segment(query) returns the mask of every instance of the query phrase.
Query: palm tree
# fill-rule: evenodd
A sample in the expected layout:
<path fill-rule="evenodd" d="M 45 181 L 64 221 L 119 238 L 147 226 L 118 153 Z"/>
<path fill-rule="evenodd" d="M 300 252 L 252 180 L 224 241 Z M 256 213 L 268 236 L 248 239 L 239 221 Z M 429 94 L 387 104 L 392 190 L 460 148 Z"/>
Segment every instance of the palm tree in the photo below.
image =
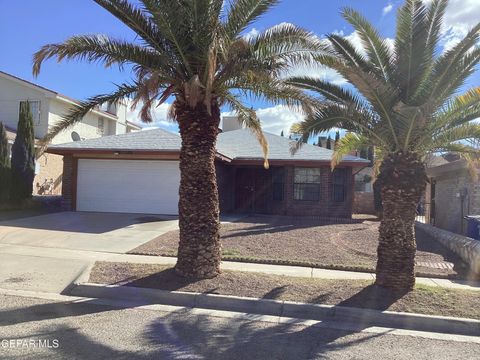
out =
<path fill-rule="evenodd" d="M 130 65 L 134 75 L 134 81 L 119 85 L 113 93 L 92 97 L 71 110 L 50 132 L 43 141 L 48 142 L 57 134 L 77 122 L 90 110 L 105 102 L 113 103 L 125 97 L 131 97 L 133 105 L 142 104 L 140 115 L 144 122 L 152 121 L 150 110 L 172 97 L 171 116 L 178 124 L 182 141 L 180 160 L 181 180 L 180 184 L 179 217 L 180 239 L 176 272 L 183 276 L 199 278 L 215 277 L 219 272 L 220 255 L 218 195 L 214 162 L 221 108 L 224 104 L 234 110 L 242 123 L 256 134 L 267 156 L 268 147 L 255 111 L 242 103 L 242 95 L 263 99 L 276 104 L 307 108 L 310 100 L 302 91 L 282 81 L 281 77 L 292 65 L 311 63 L 313 53 L 320 51 L 324 44 L 312 34 L 291 24 L 277 25 L 251 37 L 242 35 L 253 22 L 277 4 L 279 0 L 237 0 L 224 4 L 224 0 L 140 0 L 132 3 L 127 0 L 94 0 L 135 32 L 137 41 L 130 42 L 101 35 L 74 36 L 62 43 L 45 45 L 34 55 L 33 72 L 37 76 L 45 59 L 78 59 L 90 62 L 102 62 L 106 67 Z"/>
<path fill-rule="evenodd" d="M 342 75 L 354 89 L 311 78 L 292 78 L 289 83 L 318 94 L 325 103 L 296 127 L 303 135 L 303 140 L 337 126 L 350 132 L 339 141 L 332 166 L 343 156 L 353 150 L 373 145 L 381 162 L 379 173 L 383 203 L 383 217 L 380 224 L 376 284 L 382 286 L 400 290 L 412 289 L 415 282 L 414 270 L 416 246 L 414 230 L 415 210 L 426 184 L 425 158 L 428 153 L 450 151 L 462 153 L 465 158 L 470 159 L 480 152 L 469 146 L 468 140 L 480 139 L 480 124 L 471 121 L 480 117 L 480 88 L 473 88 L 463 93 L 459 93 L 466 80 L 474 71 L 480 59 L 480 24 L 476 25 L 461 41 L 448 51 L 438 53 L 441 26 L 448 0 L 435 0 L 428 6 L 418 0 L 406 0 L 405 4 L 398 10 L 396 35 L 393 46 L 359 13 L 349 8 L 343 10 L 342 15 L 353 27 L 360 37 L 365 53 L 357 50 L 352 42 L 336 34 L 327 35 L 328 46 L 327 53 L 319 56 L 317 61 Z"/>

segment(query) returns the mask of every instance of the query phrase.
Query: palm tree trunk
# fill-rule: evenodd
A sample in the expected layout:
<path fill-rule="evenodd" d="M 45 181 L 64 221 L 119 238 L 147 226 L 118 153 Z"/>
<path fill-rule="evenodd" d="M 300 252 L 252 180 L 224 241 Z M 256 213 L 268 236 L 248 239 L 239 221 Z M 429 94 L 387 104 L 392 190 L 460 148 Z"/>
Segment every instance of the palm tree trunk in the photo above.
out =
<path fill-rule="evenodd" d="M 413 289 L 415 282 L 415 261 L 416 245 L 414 227 L 416 208 L 426 184 L 427 179 L 424 164 L 414 153 L 397 152 L 387 156 L 382 163 L 379 176 L 382 186 L 382 192 L 383 215 L 379 230 L 378 258 L 376 270 L 376 284 L 385 287 L 401 291 L 407 291 Z"/>
<path fill-rule="evenodd" d="M 211 115 L 207 111 L 205 105 L 199 105 L 193 110 L 185 104 L 177 101 L 175 105 L 175 116 L 178 121 L 182 140 L 182 146 L 180 156 L 180 165 L 181 177 L 179 193 L 179 220 L 180 238 L 176 268 L 176 272 L 182 276 L 196 278 L 211 278 L 216 276 L 220 273 L 221 250 L 219 231 L 219 202 L 215 168 L 216 141 L 220 119 L 220 110 L 218 106 L 212 106 Z"/>

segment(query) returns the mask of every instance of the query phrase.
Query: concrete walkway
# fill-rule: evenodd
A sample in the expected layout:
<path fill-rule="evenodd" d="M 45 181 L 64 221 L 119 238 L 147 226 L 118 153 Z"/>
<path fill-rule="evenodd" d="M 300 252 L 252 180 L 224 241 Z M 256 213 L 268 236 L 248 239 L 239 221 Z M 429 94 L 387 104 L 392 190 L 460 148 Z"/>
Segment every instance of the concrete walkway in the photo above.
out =
<path fill-rule="evenodd" d="M 222 269 L 236 271 L 253 272 L 278 275 L 324 279 L 340 279 L 363 280 L 375 281 L 375 274 L 371 273 L 333 270 L 306 267 L 277 265 L 251 263 L 224 261 L 222 263 Z M 416 280 L 417 284 L 432 286 L 437 286 L 452 289 L 458 289 L 480 291 L 480 282 L 444 279 L 417 277 Z M 107 258 L 103 261 L 157 264 L 174 265 L 176 262 L 176 258 L 170 257 L 148 256 L 122 254 Z"/>
<path fill-rule="evenodd" d="M 0 244 L 0 264 L 4 257 L 12 260 L 7 263 L 11 264 L 14 258 L 21 259 L 31 259 L 36 258 L 42 263 L 38 265 L 48 264 L 47 259 L 57 260 L 52 262 L 43 269 L 43 273 L 50 268 L 55 276 L 50 282 L 48 291 L 52 291 L 51 287 L 56 277 L 59 282 L 56 290 L 59 292 L 77 279 L 79 272 L 95 262 L 95 261 L 124 262 L 148 264 L 173 265 L 177 262 L 175 257 L 148 256 L 112 253 L 108 252 L 65 249 L 59 249 L 31 246 L 8 244 Z M 222 269 L 227 270 L 253 272 L 298 277 L 326 279 L 345 279 L 374 281 L 375 275 L 371 273 L 345 271 L 321 269 L 306 267 L 275 265 L 250 263 L 223 261 Z M 458 289 L 480 291 L 480 282 L 472 282 L 456 280 L 417 277 L 417 284 L 442 287 L 452 289 Z M 34 290 L 42 291 L 38 281 L 34 283 Z M 64 262 L 60 268 L 56 269 L 57 262 Z M 12 283 L 8 288 L 15 288 L 19 284 Z M 21 269 L 21 263 L 26 264 L 26 261 L 16 262 Z M 4 287 L 2 280 L 0 275 L 0 287 Z M 12 268 L 11 278 L 15 278 L 14 272 Z M 21 289 L 31 289 L 33 286 L 28 286 Z M 70 271 L 69 268 L 66 264 L 70 264 Z"/>

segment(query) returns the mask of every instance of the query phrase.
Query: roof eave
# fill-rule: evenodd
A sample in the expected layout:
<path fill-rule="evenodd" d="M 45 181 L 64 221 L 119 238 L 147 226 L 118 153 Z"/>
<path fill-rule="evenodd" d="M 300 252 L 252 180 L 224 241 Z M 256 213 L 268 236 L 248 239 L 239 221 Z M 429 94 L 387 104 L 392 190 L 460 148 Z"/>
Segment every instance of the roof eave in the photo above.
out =
<path fill-rule="evenodd" d="M 56 99 L 65 103 L 67 103 L 73 105 L 80 105 L 79 101 L 64 95 L 60 94 L 56 94 Z M 98 109 L 92 109 L 91 112 L 97 115 L 99 115 L 115 121 L 119 120 L 117 119 L 119 118 L 115 115 Z"/>
<path fill-rule="evenodd" d="M 316 165 L 331 166 L 331 160 L 324 160 L 302 159 L 268 159 L 269 165 L 307 165 L 311 166 Z M 256 158 L 235 158 L 230 162 L 234 165 L 264 165 L 264 159 Z M 352 167 L 356 167 L 361 166 L 365 167 L 368 166 L 369 162 L 361 161 L 342 161 L 336 166 L 340 167 L 344 166 Z"/>
<path fill-rule="evenodd" d="M 142 127 L 134 123 L 127 120 L 126 123 L 127 126 L 130 127 L 131 127 L 137 130 L 142 130 Z"/>
<path fill-rule="evenodd" d="M 72 148 L 50 147 L 45 151 L 48 153 L 60 155 L 83 154 L 116 154 L 114 153 L 123 154 L 155 155 L 168 154 L 178 154 L 181 152 L 178 150 L 171 150 L 165 149 L 161 150 L 139 149 L 141 150 L 118 149 L 113 148 L 107 149 L 84 149 L 80 148 L 76 149 Z"/>

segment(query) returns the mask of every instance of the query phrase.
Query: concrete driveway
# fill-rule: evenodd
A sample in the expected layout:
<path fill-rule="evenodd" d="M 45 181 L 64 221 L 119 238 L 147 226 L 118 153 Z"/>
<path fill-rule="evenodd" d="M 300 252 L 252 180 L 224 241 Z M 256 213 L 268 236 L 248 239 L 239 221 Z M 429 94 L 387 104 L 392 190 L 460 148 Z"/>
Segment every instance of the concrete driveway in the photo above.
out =
<path fill-rule="evenodd" d="M 65 212 L 50 214 L 0 222 L 0 288 L 61 293 L 71 285 L 83 271 L 95 261 L 122 254 L 164 233 L 178 228 L 178 222 L 175 217 L 132 214 Z"/>
<path fill-rule="evenodd" d="M 0 245 L 7 244 L 42 247 L 103 252 L 124 253 L 168 231 L 176 229 L 178 225 L 176 217 L 133 214 L 76 212 L 61 212 L 38 216 L 0 222 Z"/>

